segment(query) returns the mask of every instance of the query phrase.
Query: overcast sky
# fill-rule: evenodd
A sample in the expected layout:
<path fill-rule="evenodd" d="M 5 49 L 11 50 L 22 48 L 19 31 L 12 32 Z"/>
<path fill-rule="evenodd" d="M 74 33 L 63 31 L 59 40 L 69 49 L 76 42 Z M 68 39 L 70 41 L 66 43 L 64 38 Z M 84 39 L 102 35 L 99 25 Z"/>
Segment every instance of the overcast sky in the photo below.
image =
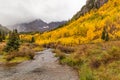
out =
<path fill-rule="evenodd" d="M 5 25 L 12 25 L 18 23 L 27 22 L 37 19 L 41 19 L 47 22 L 56 21 L 67 20 L 71 18 L 76 12 L 80 10 L 82 6 L 86 3 L 86 0 L 0 0 L 0 24 Z"/>

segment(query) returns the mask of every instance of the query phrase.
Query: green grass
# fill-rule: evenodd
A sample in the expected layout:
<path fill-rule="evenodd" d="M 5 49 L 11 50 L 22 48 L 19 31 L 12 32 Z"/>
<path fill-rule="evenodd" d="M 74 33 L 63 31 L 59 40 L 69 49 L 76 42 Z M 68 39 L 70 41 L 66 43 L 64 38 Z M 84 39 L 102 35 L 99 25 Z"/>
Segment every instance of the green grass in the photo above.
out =
<path fill-rule="evenodd" d="M 31 59 L 27 57 L 16 57 L 9 61 L 8 61 L 4 58 L 7 56 L 4 56 L 0 58 L 0 63 L 8 63 L 6 62 L 13 63 L 18 63 L 23 62 Z"/>
<path fill-rule="evenodd" d="M 7 62 L 5 61 L 7 60 L 2 57 L 0 57 L 0 63 L 2 63 Z"/>
<path fill-rule="evenodd" d="M 10 61 L 8 62 L 13 63 L 18 63 L 23 62 L 29 60 L 31 60 L 27 57 L 16 57 Z"/>

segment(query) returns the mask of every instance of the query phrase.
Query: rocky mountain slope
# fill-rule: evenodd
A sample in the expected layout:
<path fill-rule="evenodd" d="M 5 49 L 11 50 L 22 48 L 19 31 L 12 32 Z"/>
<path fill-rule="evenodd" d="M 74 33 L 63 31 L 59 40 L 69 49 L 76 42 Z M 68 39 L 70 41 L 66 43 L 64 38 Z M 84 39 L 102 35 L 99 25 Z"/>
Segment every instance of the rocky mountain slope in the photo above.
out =
<path fill-rule="evenodd" d="M 82 9 L 73 16 L 72 20 L 76 20 L 77 19 L 81 16 L 88 12 L 90 12 L 90 10 L 94 9 L 98 9 L 99 8 L 104 4 L 109 1 L 107 0 L 87 0 L 86 5 L 83 6 Z"/>
<path fill-rule="evenodd" d="M 35 20 L 31 22 L 27 23 L 18 24 L 11 26 L 11 29 L 16 29 L 20 32 L 30 32 L 35 31 L 42 32 L 51 30 L 58 27 L 59 26 L 65 23 L 66 23 L 66 21 L 56 22 L 47 23 L 39 19 L 40 20 Z"/>

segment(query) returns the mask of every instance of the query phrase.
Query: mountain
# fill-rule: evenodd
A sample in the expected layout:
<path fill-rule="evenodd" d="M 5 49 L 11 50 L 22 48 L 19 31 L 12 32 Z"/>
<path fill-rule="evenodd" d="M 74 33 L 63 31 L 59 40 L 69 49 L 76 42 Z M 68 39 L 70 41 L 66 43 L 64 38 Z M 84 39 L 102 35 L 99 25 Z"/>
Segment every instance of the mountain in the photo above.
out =
<path fill-rule="evenodd" d="M 94 8 L 93 6 L 92 9 L 90 11 L 79 17 L 76 17 L 79 19 L 76 19 L 70 22 L 69 24 L 55 30 L 48 32 L 47 32 L 43 34 L 38 36 L 37 39 L 37 43 L 41 44 L 54 43 L 60 43 L 64 45 L 75 45 L 87 43 L 94 43 L 104 41 L 101 38 L 104 30 L 105 33 L 106 31 L 107 37 L 109 34 L 109 40 L 120 40 L 120 1 L 118 0 L 107 0 L 109 1 L 103 0 L 93 0 L 94 1 L 98 1 L 97 4 L 101 5 L 99 6 Z M 93 4 L 94 3 L 88 1 L 93 1 L 91 0 L 87 0 L 87 2 L 85 6 L 89 3 L 89 4 Z M 83 10 L 82 8 L 81 12 Z"/>
<path fill-rule="evenodd" d="M 87 13 L 88 12 L 89 12 L 93 9 L 98 9 L 99 8 L 107 2 L 109 1 L 107 0 L 87 0 L 86 5 L 83 6 L 82 9 L 73 16 L 72 20 L 76 20 L 77 19 L 81 16 Z"/>
<path fill-rule="evenodd" d="M 7 33 L 10 31 L 9 29 L 5 27 L 0 24 L 0 31 Z"/>
<path fill-rule="evenodd" d="M 66 23 L 68 21 L 63 21 L 61 22 L 52 22 L 48 24 L 48 25 L 52 27 L 52 29 L 54 29 Z"/>
<path fill-rule="evenodd" d="M 51 30 L 58 27 L 59 26 L 65 23 L 66 23 L 66 21 L 56 22 L 47 23 L 39 19 L 40 20 L 35 20 L 31 22 L 27 23 L 18 24 L 11 26 L 11 29 L 16 29 L 20 32 L 28 32 L 37 31 L 42 32 Z"/>

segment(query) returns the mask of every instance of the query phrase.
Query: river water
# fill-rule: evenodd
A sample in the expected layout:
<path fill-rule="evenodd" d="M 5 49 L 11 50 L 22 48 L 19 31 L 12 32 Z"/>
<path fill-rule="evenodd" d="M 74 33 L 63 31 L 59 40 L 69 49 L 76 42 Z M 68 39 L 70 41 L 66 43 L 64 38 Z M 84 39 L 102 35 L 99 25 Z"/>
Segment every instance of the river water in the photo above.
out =
<path fill-rule="evenodd" d="M 9 67 L 1 66 L 0 69 L 0 80 L 79 80 L 78 77 L 77 72 L 71 68 L 67 66 L 60 65 L 58 62 L 58 60 L 51 51 L 51 49 L 48 49 L 41 52 L 38 52 L 36 55 L 34 60 L 24 62 L 19 64 L 15 66 Z"/>

